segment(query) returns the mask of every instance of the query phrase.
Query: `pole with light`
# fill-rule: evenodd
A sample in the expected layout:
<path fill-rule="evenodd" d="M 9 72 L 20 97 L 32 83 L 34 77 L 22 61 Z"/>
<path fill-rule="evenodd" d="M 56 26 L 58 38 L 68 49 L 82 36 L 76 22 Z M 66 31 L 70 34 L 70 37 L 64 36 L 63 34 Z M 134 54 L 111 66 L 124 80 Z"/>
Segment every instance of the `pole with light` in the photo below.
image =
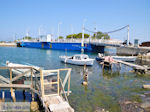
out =
<path fill-rule="evenodd" d="M 84 26 L 86 19 L 83 20 L 82 31 L 82 36 L 81 47 L 81 51 L 84 52 Z"/>

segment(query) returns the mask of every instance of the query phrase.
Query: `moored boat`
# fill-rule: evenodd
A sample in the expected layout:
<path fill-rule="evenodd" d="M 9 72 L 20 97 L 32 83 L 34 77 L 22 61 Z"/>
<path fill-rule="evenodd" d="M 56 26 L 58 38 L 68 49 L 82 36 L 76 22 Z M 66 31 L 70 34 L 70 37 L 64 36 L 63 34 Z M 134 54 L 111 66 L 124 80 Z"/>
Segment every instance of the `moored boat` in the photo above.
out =
<path fill-rule="evenodd" d="M 60 58 L 62 62 L 71 64 L 80 65 L 93 65 L 94 61 L 94 59 L 89 58 L 88 55 L 82 54 L 76 54 L 78 55 L 68 56 L 62 56 L 58 57 Z"/>
<path fill-rule="evenodd" d="M 23 64 L 11 63 L 8 61 L 6 61 L 6 65 L 9 67 L 32 67 L 37 70 L 41 69 L 39 68 L 41 67 L 33 66 L 25 65 Z M 28 71 L 28 69 L 12 69 L 13 73 L 17 74 L 21 74 L 24 73 Z M 29 72 L 28 74 L 27 72 L 25 76 L 28 77 L 32 74 Z M 34 69 L 33 72 L 36 72 Z"/>
<path fill-rule="evenodd" d="M 135 61 L 137 57 L 135 56 L 108 56 L 110 57 L 114 58 L 113 59 L 125 61 L 130 62 L 134 62 Z M 96 57 L 96 60 L 99 61 L 104 61 L 105 59 L 105 58 L 109 57 L 107 56 L 102 55 L 104 54 L 98 53 L 98 57 Z"/>
<path fill-rule="evenodd" d="M 125 61 L 130 62 L 134 62 L 136 60 L 136 56 L 112 56 L 113 59 Z"/>

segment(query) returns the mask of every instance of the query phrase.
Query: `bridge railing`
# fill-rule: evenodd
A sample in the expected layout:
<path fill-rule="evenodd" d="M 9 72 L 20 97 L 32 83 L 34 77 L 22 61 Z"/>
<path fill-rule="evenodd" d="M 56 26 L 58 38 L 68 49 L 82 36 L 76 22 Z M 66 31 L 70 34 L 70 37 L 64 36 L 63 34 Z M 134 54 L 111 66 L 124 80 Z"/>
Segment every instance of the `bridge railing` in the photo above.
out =
<path fill-rule="evenodd" d="M 117 40 L 113 40 L 99 39 L 94 39 L 90 41 L 92 42 L 90 43 L 97 44 L 105 44 L 108 45 L 106 44 L 117 45 L 121 45 L 122 41 Z"/>

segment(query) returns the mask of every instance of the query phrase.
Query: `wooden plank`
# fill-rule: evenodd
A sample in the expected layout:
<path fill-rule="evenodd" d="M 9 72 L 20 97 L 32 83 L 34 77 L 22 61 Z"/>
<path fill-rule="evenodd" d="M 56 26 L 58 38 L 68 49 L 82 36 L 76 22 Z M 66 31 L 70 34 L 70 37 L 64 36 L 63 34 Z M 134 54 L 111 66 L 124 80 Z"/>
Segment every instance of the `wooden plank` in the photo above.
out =
<path fill-rule="evenodd" d="M 43 74 L 47 73 L 58 72 L 60 70 L 57 69 L 55 70 L 42 70 Z"/>
<path fill-rule="evenodd" d="M 71 69 L 69 69 L 65 78 L 62 85 L 64 88 L 65 86 L 69 76 L 71 73 Z"/>
<path fill-rule="evenodd" d="M 31 67 L 31 86 L 30 90 L 32 88 L 33 90 L 33 69 Z M 31 93 L 33 94 L 31 94 L 32 96 L 32 101 L 34 101 L 34 91 L 33 93 L 34 89 Z"/>
<path fill-rule="evenodd" d="M 22 77 L 31 71 L 32 70 L 29 70 L 25 72 L 21 74 L 20 74 L 12 79 L 12 82 Z"/>
<path fill-rule="evenodd" d="M 51 82 L 45 83 L 43 82 L 44 85 L 49 85 L 58 84 L 60 82 L 56 81 L 58 82 Z"/>
<path fill-rule="evenodd" d="M 5 82 L 8 83 L 10 83 L 10 80 L 9 80 L 1 75 L 0 74 L 0 79 Z"/>
<path fill-rule="evenodd" d="M 29 87 L 29 90 L 31 86 L 30 85 L 18 84 L 0 84 L 0 88 L 27 88 L 28 89 Z"/>
<path fill-rule="evenodd" d="M 139 65 L 138 65 L 131 63 L 126 62 L 119 60 L 114 59 L 114 61 L 124 64 L 128 66 L 129 66 L 139 69 L 147 69 L 149 68 Z"/>
<path fill-rule="evenodd" d="M 62 86 L 62 88 L 66 101 L 69 102 L 64 89 L 61 78 L 60 79 L 60 83 Z"/>
<path fill-rule="evenodd" d="M 57 69 L 61 71 L 71 70 L 71 68 L 63 68 L 61 69 Z"/>
<path fill-rule="evenodd" d="M 69 94 L 70 89 L 70 85 L 71 75 L 69 75 L 68 84 L 68 89 L 67 96 L 69 96 L 70 92 Z"/>
<path fill-rule="evenodd" d="M 44 97 L 56 96 L 58 96 L 58 94 L 51 94 L 47 95 L 44 95 Z"/>
<path fill-rule="evenodd" d="M 13 67 L 7 67 L 9 66 L 5 67 L 0 67 L 0 69 L 30 69 L 33 68 L 29 66 L 27 67 L 22 67 L 18 66 L 17 68 L 17 66 Z"/>
<path fill-rule="evenodd" d="M 60 73 L 58 70 L 57 79 L 57 83 L 58 81 L 57 85 L 58 91 L 58 96 L 60 94 L 59 92 L 60 86 L 59 88 L 59 83 L 60 75 L 59 77 Z"/>
<path fill-rule="evenodd" d="M 14 102 L 16 101 L 15 96 L 15 94 L 12 87 L 10 88 L 11 92 L 11 96 Z M 12 69 L 10 69 L 10 79 L 12 85 Z"/>
<path fill-rule="evenodd" d="M 44 90 L 43 77 L 43 70 L 40 70 L 40 76 L 41 88 L 41 92 L 43 98 L 44 96 Z"/>
<path fill-rule="evenodd" d="M 31 87 L 33 87 L 33 69 L 32 68 L 30 69 L 31 73 Z"/>

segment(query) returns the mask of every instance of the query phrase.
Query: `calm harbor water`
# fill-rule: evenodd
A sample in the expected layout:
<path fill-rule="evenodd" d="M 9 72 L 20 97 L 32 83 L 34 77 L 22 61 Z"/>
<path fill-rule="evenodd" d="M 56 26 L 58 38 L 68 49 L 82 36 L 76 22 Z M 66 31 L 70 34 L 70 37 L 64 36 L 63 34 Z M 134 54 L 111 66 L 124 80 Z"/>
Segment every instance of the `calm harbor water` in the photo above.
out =
<path fill-rule="evenodd" d="M 146 76 L 139 76 L 131 72 L 132 68 L 122 65 L 122 67 L 120 71 L 116 71 L 114 66 L 113 73 L 111 73 L 108 71 L 103 72 L 102 69 L 101 65 L 100 65 L 95 61 L 93 66 L 92 67 L 88 67 L 89 75 L 88 81 L 88 85 L 87 87 L 81 86 L 81 82 L 83 78 L 82 74 L 83 68 L 82 66 L 79 66 L 67 64 L 60 62 L 59 56 L 64 55 L 71 55 L 81 53 L 79 52 L 68 52 L 56 50 L 35 49 L 29 48 L 18 48 L 4 47 L 0 47 L 0 66 L 4 66 L 5 62 L 7 61 L 15 63 L 25 64 L 29 64 L 39 66 L 44 68 L 45 69 L 69 68 L 72 68 L 71 81 L 71 88 L 72 92 L 70 96 L 69 97 L 69 101 L 71 105 L 75 110 L 77 112 L 94 112 L 98 107 L 103 108 L 109 111 L 110 112 L 120 112 L 121 110 L 120 111 L 119 101 L 123 98 L 127 98 L 131 99 L 135 101 L 142 102 L 142 98 L 140 96 L 147 90 L 143 89 L 142 90 L 142 85 L 146 83 L 149 83 L 150 78 Z M 107 49 L 106 52 L 112 54 L 116 53 L 114 49 Z M 97 53 L 88 53 L 89 57 L 94 58 L 97 56 Z"/>

